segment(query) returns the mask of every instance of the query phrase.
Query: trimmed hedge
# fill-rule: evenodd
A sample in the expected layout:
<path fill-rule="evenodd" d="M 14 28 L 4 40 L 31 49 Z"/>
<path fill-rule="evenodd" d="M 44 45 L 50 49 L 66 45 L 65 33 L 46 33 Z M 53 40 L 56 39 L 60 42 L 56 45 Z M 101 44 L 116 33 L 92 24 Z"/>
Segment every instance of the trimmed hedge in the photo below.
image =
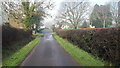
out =
<path fill-rule="evenodd" d="M 32 31 L 31 30 L 25 31 L 22 29 L 17 29 L 9 26 L 3 25 L 2 26 L 2 45 L 7 46 L 9 46 L 10 43 L 17 41 L 22 40 L 26 38 L 31 38 L 32 36 Z"/>
<path fill-rule="evenodd" d="M 113 28 L 90 28 L 74 29 L 63 29 L 65 30 L 61 29 L 57 30 L 57 34 L 61 37 L 68 40 L 69 41 L 74 44 L 88 52 L 93 54 L 94 56 L 99 57 L 113 64 L 118 65 L 120 64 L 120 52 L 119 54 L 120 50 L 120 27 L 115 27 Z"/>

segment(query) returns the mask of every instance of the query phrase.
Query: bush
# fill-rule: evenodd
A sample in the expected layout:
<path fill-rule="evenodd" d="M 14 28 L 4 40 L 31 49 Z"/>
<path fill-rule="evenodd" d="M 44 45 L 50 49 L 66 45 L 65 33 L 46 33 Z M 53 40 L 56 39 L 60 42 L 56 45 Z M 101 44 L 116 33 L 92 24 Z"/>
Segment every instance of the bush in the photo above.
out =
<path fill-rule="evenodd" d="M 120 27 L 116 27 L 112 28 L 90 28 L 74 29 L 69 29 L 65 30 L 67 29 L 62 30 L 61 28 L 61 30 L 57 30 L 57 34 L 63 38 L 65 38 L 72 43 L 83 49 L 88 52 L 91 53 L 97 57 L 99 57 L 107 61 L 116 65 L 117 63 L 117 65 L 120 64 L 120 42 L 119 44 L 120 40 Z"/>
<path fill-rule="evenodd" d="M 2 45 L 6 46 L 7 45 L 8 45 L 13 42 L 25 39 L 26 38 L 31 38 L 32 35 L 32 31 L 31 30 L 25 31 L 22 29 L 17 29 L 9 26 L 3 25 L 2 28 Z"/>

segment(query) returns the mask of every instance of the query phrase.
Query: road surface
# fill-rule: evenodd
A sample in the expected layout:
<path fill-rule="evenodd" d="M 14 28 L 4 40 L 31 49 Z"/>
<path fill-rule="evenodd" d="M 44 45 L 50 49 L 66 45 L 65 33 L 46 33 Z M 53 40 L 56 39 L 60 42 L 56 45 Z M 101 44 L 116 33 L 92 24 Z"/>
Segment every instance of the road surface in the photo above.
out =
<path fill-rule="evenodd" d="M 40 42 L 32 51 L 28 56 L 29 57 L 25 57 L 27 58 L 22 62 L 21 66 L 79 66 L 79 64 L 74 60 L 72 56 L 69 56 L 71 55 L 67 53 L 58 43 L 53 37 L 50 33 L 45 33 L 43 38 L 42 38 Z"/>

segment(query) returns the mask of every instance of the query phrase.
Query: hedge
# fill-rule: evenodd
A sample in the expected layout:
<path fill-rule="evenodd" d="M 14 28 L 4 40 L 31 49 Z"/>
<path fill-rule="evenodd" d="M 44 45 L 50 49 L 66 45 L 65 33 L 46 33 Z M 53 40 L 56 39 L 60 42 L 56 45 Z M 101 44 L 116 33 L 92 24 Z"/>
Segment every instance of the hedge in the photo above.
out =
<path fill-rule="evenodd" d="M 69 41 L 74 44 L 88 52 L 93 54 L 94 56 L 102 58 L 104 60 L 108 61 L 108 62 L 116 65 L 120 65 L 120 52 L 119 54 L 120 50 L 120 27 L 110 27 L 108 28 L 90 28 L 74 29 L 61 29 L 57 30 L 57 34 L 61 37 L 68 40 Z"/>
<path fill-rule="evenodd" d="M 23 29 L 19 29 L 12 27 L 4 25 L 2 25 L 2 45 L 6 46 L 7 44 L 7 46 L 11 43 L 17 41 L 22 40 L 26 38 L 31 38 L 32 36 L 32 31 L 31 30 L 25 31 Z"/>

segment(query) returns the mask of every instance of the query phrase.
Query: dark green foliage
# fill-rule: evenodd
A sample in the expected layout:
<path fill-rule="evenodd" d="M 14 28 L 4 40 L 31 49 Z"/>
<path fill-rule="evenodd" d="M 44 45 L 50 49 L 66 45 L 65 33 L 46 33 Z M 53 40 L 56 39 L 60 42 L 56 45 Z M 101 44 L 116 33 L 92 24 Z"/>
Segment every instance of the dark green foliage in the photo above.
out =
<path fill-rule="evenodd" d="M 96 27 L 96 28 L 103 27 L 103 24 L 100 19 L 96 18 L 96 20 L 93 20 L 92 25 Z"/>
<path fill-rule="evenodd" d="M 22 29 L 17 29 L 9 26 L 3 25 L 2 28 L 2 45 L 5 46 L 9 46 L 10 43 L 17 41 L 22 40 L 26 38 L 31 38 L 32 34 L 32 31 L 31 30 L 25 31 Z"/>
<path fill-rule="evenodd" d="M 104 60 L 109 61 L 107 62 L 112 63 L 116 65 L 120 64 L 120 42 L 119 44 L 120 40 L 120 27 L 116 28 L 93 28 L 95 29 L 91 28 L 75 29 L 59 30 L 58 29 L 57 34 L 63 38 L 67 39 L 69 41 L 74 44 L 75 44 L 79 47 L 90 53 L 91 53 L 97 57 L 99 57 L 103 59 Z"/>
<path fill-rule="evenodd" d="M 28 15 L 29 15 L 29 11 L 30 7 L 29 9 L 30 3 L 31 2 L 22 2 L 22 3 L 24 10 L 25 14 Z"/>
<path fill-rule="evenodd" d="M 9 57 L 14 54 L 14 53 L 18 51 L 32 40 L 27 38 L 22 40 L 21 40 L 13 42 L 13 41 L 9 44 L 7 45 L 9 46 L 5 45 L 5 47 L 3 44 L 2 51 L 2 60 L 3 60 Z"/>
<path fill-rule="evenodd" d="M 12 27 L 8 25 L 2 25 L 2 58 L 3 56 L 2 60 L 3 60 L 9 57 L 14 54 L 14 53 L 18 51 L 33 39 L 31 30 L 25 31 L 22 29 L 17 29 Z"/>
<path fill-rule="evenodd" d="M 43 23 L 39 22 L 43 20 L 42 16 L 38 15 L 32 15 L 31 20 L 30 18 L 30 23 L 28 24 L 32 25 L 32 29 L 36 31 L 37 32 L 39 28 L 39 26 L 43 25 L 41 24 Z M 37 25 L 36 26 L 36 28 L 34 28 L 33 24 Z"/>
<path fill-rule="evenodd" d="M 41 5 L 43 3 L 38 3 L 34 4 L 36 3 L 32 4 L 31 5 L 30 7 L 30 2 L 22 2 L 22 7 L 23 5 L 25 17 L 23 21 L 25 25 L 25 30 L 32 29 L 34 28 L 32 28 L 33 24 L 34 24 L 38 25 L 35 27 L 37 28 L 33 30 L 36 30 L 37 32 L 37 30 L 40 25 L 40 22 L 44 19 L 41 17 L 43 17 L 45 13 Z M 35 10 L 36 10 L 36 11 L 35 12 Z"/>

